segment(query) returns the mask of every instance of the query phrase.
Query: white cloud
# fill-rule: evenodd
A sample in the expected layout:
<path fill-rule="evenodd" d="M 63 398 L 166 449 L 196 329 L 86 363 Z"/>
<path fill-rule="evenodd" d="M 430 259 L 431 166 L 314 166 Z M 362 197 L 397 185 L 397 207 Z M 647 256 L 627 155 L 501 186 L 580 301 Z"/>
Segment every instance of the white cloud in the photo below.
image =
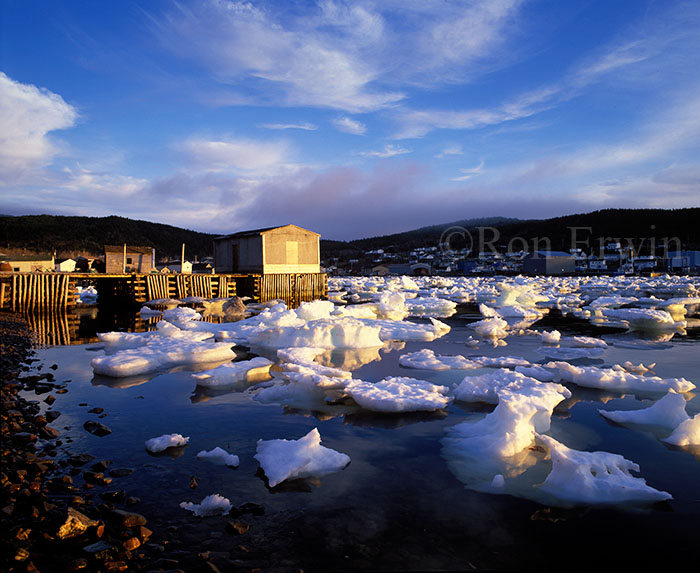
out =
<path fill-rule="evenodd" d="M 435 158 L 440 159 L 450 156 L 457 156 L 465 154 L 461 145 L 452 145 L 446 148 L 445 148 L 439 153 L 434 156 Z"/>
<path fill-rule="evenodd" d="M 0 169 L 1 179 L 5 184 L 17 180 L 28 171 L 47 166 L 60 151 L 60 144 L 49 136 L 50 132 L 73 127 L 78 116 L 77 111 L 63 100 L 60 96 L 45 89 L 15 81 L 0 71 Z"/>
<path fill-rule="evenodd" d="M 381 17 L 358 7 L 336 9 L 334 3 L 326 2 L 323 9 L 314 8 L 298 14 L 292 9 L 281 13 L 276 6 L 261 2 L 259 7 L 246 3 L 221 0 L 198 3 L 186 8 L 180 5 L 164 19 L 153 18 L 155 28 L 164 44 L 184 57 L 193 59 L 207 67 L 222 84 L 240 84 L 253 93 L 260 93 L 277 104 L 292 105 L 308 105 L 353 111 L 378 109 L 404 98 L 402 94 L 387 90 L 377 90 L 370 86 L 378 77 L 378 68 L 365 57 L 365 50 L 381 41 Z M 352 16 L 350 22 L 337 23 L 340 12 Z"/>
<path fill-rule="evenodd" d="M 340 131 L 351 134 L 356 135 L 365 135 L 367 127 L 362 123 L 347 116 L 343 116 L 333 120 L 333 125 Z"/>
<path fill-rule="evenodd" d="M 236 100 L 240 101 L 242 89 L 250 94 L 248 102 L 324 107 L 351 112 L 376 111 L 393 105 L 407 97 L 400 86 L 435 86 L 447 83 L 468 83 L 481 74 L 503 65 L 514 58 L 516 51 L 507 49 L 519 24 L 516 17 L 523 0 L 473 0 L 469 2 L 448 3 L 438 0 L 425 0 L 421 2 L 323 0 L 315 4 L 297 4 L 289 6 L 262 0 L 255 3 L 220 0 L 211 0 L 184 6 L 179 4 L 164 17 L 152 16 L 153 26 L 164 45 L 174 52 L 207 68 L 214 79 L 234 91 Z"/>
<path fill-rule="evenodd" d="M 217 140 L 198 138 L 191 138 L 177 146 L 187 157 L 194 169 L 211 172 L 232 172 L 240 170 L 252 172 L 263 171 L 281 167 L 287 164 L 289 155 L 289 147 L 287 143 L 280 141 L 258 141 L 247 139 L 221 139 Z"/>
<path fill-rule="evenodd" d="M 411 152 L 411 150 L 401 147 L 389 144 L 386 144 L 382 150 L 360 152 L 359 155 L 369 158 L 386 158 L 409 153 Z"/>
<path fill-rule="evenodd" d="M 292 123 L 267 123 L 262 125 L 263 128 L 273 130 L 281 130 L 296 129 L 310 131 L 315 131 L 319 127 L 312 123 L 305 122 L 303 123 L 294 124 Z"/>
<path fill-rule="evenodd" d="M 471 178 L 475 175 L 481 172 L 485 164 L 484 160 L 482 159 L 478 166 L 470 168 L 461 168 L 460 171 L 463 175 L 452 179 L 452 181 L 463 181 L 467 180 Z"/>

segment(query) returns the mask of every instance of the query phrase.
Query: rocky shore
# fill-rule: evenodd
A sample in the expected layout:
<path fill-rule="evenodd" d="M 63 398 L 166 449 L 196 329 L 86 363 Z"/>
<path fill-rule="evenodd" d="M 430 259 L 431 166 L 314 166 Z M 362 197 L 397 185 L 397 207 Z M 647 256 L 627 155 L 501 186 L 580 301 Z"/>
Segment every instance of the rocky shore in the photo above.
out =
<path fill-rule="evenodd" d="M 15 314 L 0 311 L 1 433 L 2 438 L 0 476 L 1 485 L 0 518 L 2 533 L 0 544 L 0 570 L 9 572 L 22 571 L 198 571 L 253 570 L 259 566 L 254 554 L 234 539 L 248 530 L 251 525 L 239 519 L 227 519 L 223 534 L 229 536 L 239 555 L 250 553 L 248 562 L 230 559 L 228 555 L 215 555 L 199 546 L 184 547 L 178 540 L 178 527 L 157 522 L 155 526 L 144 516 L 134 510 L 140 500 L 114 487 L 113 480 L 134 471 L 127 468 L 111 469 L 109 460 L 98 460 L 88 453 L 68 453 L 59 429 L 50 424 L 59 425 L 61 413 L 51 407 L 57 395 L 68 391 L 68 382 L 55 381 L 55 364 L 45 369 L 34 356 L 31 333 L 27 321 Z M 263 508 L 245 503 L 251 507 L 234 508 L 230 517 L 259 513 Z M 95 433 L 107 428 L 86 428 Z"/>

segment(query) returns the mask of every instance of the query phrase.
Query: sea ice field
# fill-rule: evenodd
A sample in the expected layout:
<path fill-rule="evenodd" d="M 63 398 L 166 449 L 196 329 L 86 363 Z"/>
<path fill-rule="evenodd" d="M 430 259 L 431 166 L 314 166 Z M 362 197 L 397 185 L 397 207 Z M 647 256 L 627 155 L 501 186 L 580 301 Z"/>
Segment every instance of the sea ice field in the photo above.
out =
<path fill-rule="evenodd" d="M 679 276 L 617 277 L 350 277 L 329 279 L 329 300 L 304 303 L 294 310 L 278 300 L 233 311 L 227 300 L 190 299 L 149 301 L 139 312 L 151 327 L 145 332 L 103 331 L 97 343 L 39 349 L 43 364 L 57 364 L 56 381 L 70 380 L 51 408 L 62 412 L 55 424 L 67 433 L 66 451 L 84 451 L 135 471 L 113 483 L 142 499 L 137 510 L 164 526 L 177 523 L 184 542 L 217 552 L 232 542 L 218 535 L 231 508 L 247 501 L 261 505 L 265 512 L 253 520 L 248 542 L 264 547 L 269 559 L 311 570 L 371 569 L 375 570 L 581 568 L 599 564 L 684 566 L 697 561 L 697 533 L 700 521 L 700 278 Z M 106 424 L 112 433 L 98 437 L 82 429 L 86 419 Z"/>

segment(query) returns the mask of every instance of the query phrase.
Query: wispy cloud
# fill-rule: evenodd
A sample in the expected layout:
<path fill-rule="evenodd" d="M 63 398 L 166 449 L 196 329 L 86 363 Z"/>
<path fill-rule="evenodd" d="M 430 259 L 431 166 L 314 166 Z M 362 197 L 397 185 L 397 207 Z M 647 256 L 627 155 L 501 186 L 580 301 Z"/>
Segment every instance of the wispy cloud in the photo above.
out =
<path fill-rule="evenodd" d="M 288 143 L 281 141 L 260 141 L 244 138 L 229 138 L 211 139 L 194 137 L 175 145 L 178 150 L 182 152 L 195 170 L 210 172 L 228 172 L 245 171 L 250 172 L 265 171 L 276 168 L 288 163 L 290 150 Z"/>
<path fill-rule="evenodd" d="M 463 181 L 467 180 L 471 178 L 475 175 L 481 172 L 485 164 L 484 160 L 482 159 L 478 166 L 470 168 L 461 168 L 460 171 L 463 175 L 453 178 L 452 177 L 452 181 Z"/>
<path fill-rule="evenodd" d="M 249 93 L 251 103 L 263 95 L 269 103 L 323 107 L 353 112 L 377 111 L 406 99 L 406 86 L 430 86 L 468 82 L 486 71 L 503 65 L 510 52 L 506 48 L 517 25 L 517 14 L 524 0 L 475 0 L 471 2 L 450 4 L 435 0 L 419 2 L 365 1 L 360 3 L 337 0 L 325 0 L 312 7 L 293 7 L 280 11 L 279 6 L 263 0 L 253 3 L 223 0 L 210 0 L 185 6 L 178 4 L 164 17 L 152 15 L 152 26 L 168 49 L 207 68 L 220 85 L 231 87 L 238 102 L 241 89 Z"/>
<path fill-rule="evenodd" d="M 433 157 L 440 159 L 450 156 L 457 156 L 465 154 L 461 145 L 452 145 L 445 148 L 440 152 Z"/>
<path fill-rule="evenodd" d="M 412 152 L 409 149 L 395 145 L 387 144 L 384 148 L 380 150 L 368 151 L 359 152 L 359 155 L 369 158 L 387 158 L 395 156 L 410 153 Z"/>
<path fill-rule="evenodd" d="M 350 134 L 357 135 L 364 135 L 367 130 L 366 126 L 363 123 L 346 116 L 335 118 L 332 123 L 339 131 Z"/>
<path fill-rule="evenodd" d="M 312 123 L 305 122 L 296 124 L 292 123 L 270 123 L 262 124 L 261 127 L 272 130 L 284 130 L 295 129 L 309 131 L 314 131 L 318 129 L 318 126 Z"/>

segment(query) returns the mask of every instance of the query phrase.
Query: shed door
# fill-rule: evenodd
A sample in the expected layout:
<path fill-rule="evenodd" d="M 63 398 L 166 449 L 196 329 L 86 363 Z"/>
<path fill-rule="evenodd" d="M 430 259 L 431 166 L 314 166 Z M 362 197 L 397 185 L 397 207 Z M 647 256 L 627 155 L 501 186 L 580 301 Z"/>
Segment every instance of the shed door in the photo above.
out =
<path fill-rule="evenodd" d="M 298 264 L 298 241 L 286 241 L 286 264 L 294 264 L 294 265 Z"/>
<path fill-rule="evenodd" d="M 235 243 L 232 247 L 231 272 L 239 272 L 239 245 Z"/>

